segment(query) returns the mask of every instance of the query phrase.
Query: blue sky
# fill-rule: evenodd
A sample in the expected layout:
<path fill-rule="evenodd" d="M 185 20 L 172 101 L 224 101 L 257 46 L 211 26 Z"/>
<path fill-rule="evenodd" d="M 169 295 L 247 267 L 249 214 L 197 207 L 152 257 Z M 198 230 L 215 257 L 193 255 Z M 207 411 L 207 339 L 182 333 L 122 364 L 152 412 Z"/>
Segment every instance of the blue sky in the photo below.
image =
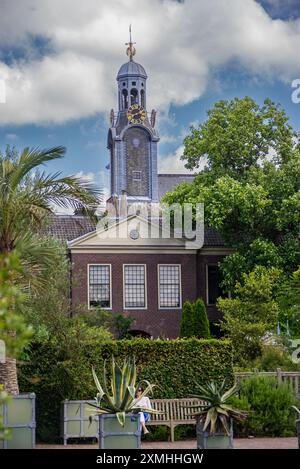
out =
<path fill-rule="evenodd" d="M 261 104 L 266 97 L 282 104 L 295 128 L 300 131 L 300 106 L 291 102 L 292 80 L 300 77 L 300 66 L 297 62 L 300 43 L 300 2 L 296 0 L 264 0 L 259 3 L 252 0 L 187 0 L 183 2 L 151 0 L 112 0 L 99 3 L 89 0 L 89 6 L 83 10 L 82 2 L 65 0 L 22 1 L 22 10 L 7 0 L 0 0 L 1 13 L 0 26 L 0 77 L 6 81 L 7 97 L 6 104 L 0 104 L 0 148 L 4 149 L 6 144 L 14 145 L 19 149 L 28 146 L 48 147 L 62 145 L 67 146 L 67 155 L 63 160 L 50 164 L 51 171 L 61 170 L 65 174 L 79 174 L 89 178 L 107 190 L 108 182 L 106 139 L 108 127 L 108 117 L 111 107 L 117 108 L 115 77 L 119 68 L 126 60 L 124 43 L 127 39 L 128 24 L 132 22 L 134 38 L 137 42 L 137 61 L 144 65 L 148 74 L 148 104 L 158 110 L 158 123 L 161 139 L 159 146 L 160 172 L 181 172 L 185 170 L 179 159 L 182 149 L 182 142 L 190 125 L 202 122 L 206 117 L 206 112 L 218 100 L 249 95 Z"/>

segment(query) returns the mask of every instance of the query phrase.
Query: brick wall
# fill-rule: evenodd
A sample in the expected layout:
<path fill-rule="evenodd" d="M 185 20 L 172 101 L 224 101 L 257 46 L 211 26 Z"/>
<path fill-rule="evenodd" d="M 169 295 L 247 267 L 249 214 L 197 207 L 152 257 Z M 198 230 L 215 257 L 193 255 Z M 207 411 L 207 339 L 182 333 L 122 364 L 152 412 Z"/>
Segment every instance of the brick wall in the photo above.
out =
<path fill-rule="evenodd" d="M 178 337 L 182 309 L 158 310 L 158 289 L 157 264 L 181 264 L 182 303 L 187 300 L 194 301 L 200 296 L 207 304 L 206 291 L 206 264 L 216 264 L 225 257 L 220 255 L 172 254 L 140 254 L 136 253 L 128 254 L 99 254 L 80 253 L 72 254 L 73 274 L 72 302 L 74 308 L 79 304 L 87 305 L 88 300 L 87 291 L 87 264 L 112 264 L 112 313 L 128 314 L 136 319 L 132 329 L 144 331 L 155 337 L 162 336 L 172 338 Z M 123 264 L 147 264 L 147 310 L 127 310 L 123 308 Z M 212 322 L 217 321 L 221 316 L 215 305 L 207 305 L 208 318 Z"/>
<path fill-rule="evenodd" d="M 127 189 L 128 195 L 141 196 L 149 196 L 149 173 L 150 169 L 149 164 L 149 141 L 150 143 L 149 135 L 145 130 L 134 127 L 126 131 L 124 138 L 124 141 L 126 145 L 126 173 Z M 133 179 L 133 171 L 139 171 L 141 179 L 137 180 Z"/>
<path fill-rule="evenodd" d="M 135 318 L 133 329 L 145 331 L 154 337 L 163 336 L 171 338 L 177 337 L 179 333 L 179 327 L 181 316 L 181 309 L 158 310 L 158 289 L 157 264 L 181 264 L 182 298 L 183 302 L 186 300 L 195 301 L 197 293 L 196 255 L 190 254 L 183 254 L 179 255 L 171 254 L 99 254 L 78 253 L 72 254 L 73 270 L 73 279 L 72 300 L 74 308 L 78 304 L 83 304 L 87 305 L 87 265 L 94 263 L 112 264 L 112 312 L 117 313 L 128 314 Z M 129 263 L 147 264 L 147 310 L 125 310 L 123 307 L 123 264 Z"/>

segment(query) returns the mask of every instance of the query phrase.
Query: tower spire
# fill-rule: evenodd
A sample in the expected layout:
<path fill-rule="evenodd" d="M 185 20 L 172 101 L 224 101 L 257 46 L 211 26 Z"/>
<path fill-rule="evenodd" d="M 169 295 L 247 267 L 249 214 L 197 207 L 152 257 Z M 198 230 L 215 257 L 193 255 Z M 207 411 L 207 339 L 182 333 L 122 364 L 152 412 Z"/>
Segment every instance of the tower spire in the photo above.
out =
<path fill-rule="evenodd" d="M 128 43 L 125 43 L 126 46 L 128 46 L 126 52 L 127 56 L 129 56 L 130 61 L 133 61 L 133 57 L 136 53 L 136 50 L 134 46 L 135 42 L 132 42 L 131 29 L 131 23 L 129 26 L 129 33 L 130 39 Z"/>

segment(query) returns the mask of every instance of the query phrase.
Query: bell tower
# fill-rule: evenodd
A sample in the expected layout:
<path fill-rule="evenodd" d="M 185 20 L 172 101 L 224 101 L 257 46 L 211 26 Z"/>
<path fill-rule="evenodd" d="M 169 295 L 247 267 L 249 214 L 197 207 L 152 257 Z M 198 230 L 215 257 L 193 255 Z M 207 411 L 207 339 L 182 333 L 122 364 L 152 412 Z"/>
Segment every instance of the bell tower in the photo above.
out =
<path fill-rule="evenodd" d="M 129 61 L 122 65 L 117 75 L 118 95 L 118 110 L 116 114 L 112 109 L 110 116 L 110 127 L 108 133 L 108 147 L 110 154 L 110 171 L 111 199 L 119 199 L 122 194 L 126 193 L 128 203 L 141 202 L 158 202 L 157 157 L 157 145 L 159 137 L 155 127 L 156 113 L 153 109 L 150 115 L 147 110 L 146 99 L 146 87 L 147 75 L 143 66 L 134 61 L 136 50 L 132 41 L 130 28 L 130 40 L 126 44 Z"/>

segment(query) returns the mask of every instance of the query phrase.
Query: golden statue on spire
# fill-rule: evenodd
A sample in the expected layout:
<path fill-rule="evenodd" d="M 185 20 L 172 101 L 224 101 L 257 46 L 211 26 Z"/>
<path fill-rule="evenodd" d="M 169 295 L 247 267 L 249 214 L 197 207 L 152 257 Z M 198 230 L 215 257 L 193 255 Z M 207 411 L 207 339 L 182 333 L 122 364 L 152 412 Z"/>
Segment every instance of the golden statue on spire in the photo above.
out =
<path fill-rule="evenodd" d="M 131 25 L 130 23 L 129 29 L 130 39 L 129 43 L 125 43 L 126 46 L 128 46 L 126 52 L 127 56 L 129 56 L 131 62 L 133 60 L 133 56 L 136 54 L 136 50 L 134 46 L 135 42 L 132 42 L 131 31 Z"/>

